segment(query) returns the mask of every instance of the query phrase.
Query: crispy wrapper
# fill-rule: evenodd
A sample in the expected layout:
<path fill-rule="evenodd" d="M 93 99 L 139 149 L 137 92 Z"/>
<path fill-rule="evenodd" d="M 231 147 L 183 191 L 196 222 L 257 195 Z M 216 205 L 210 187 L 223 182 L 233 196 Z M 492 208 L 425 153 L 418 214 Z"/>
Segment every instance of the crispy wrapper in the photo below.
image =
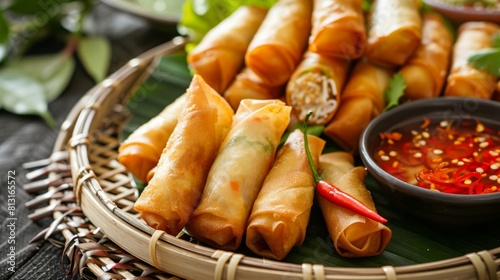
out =
<path fill-rule="evenodd" d="M 355 59 L 361 57 L 364 51 L 366 44 L 366 31 L 363 11 L 362 8 L 362 0 L 315 0 L 312 15 L 312 28 L 311 35 L 309 39 L 309 50 L 326 55 L 339 57 L 346 59 Z"/>
<path fill-rule="evenodd" d="M 421 44 L 406 64 L 400 70 L 406 81 L 406 88 L 404 94 L 404 99 L 411 100 L 438 97 L 442 90 L 447 77 L 453 41 L 453 37 L 450 30 L 446 26 L 442 16 L 436 13 L 430 12 L 425 12 L 422 17 L 423 20 Z"/>
<path fill-rule="evenodd" d="M 469 65 L 467 61 L 470 55 L 475 51 L 492 47 L 494 34 L 500 31 L 500 27 L 494 23 L 484 22 L 466 22 L 459 27 L 457 40 L 453 48 L 453 55 L 450 73 L 447 79 L 447 83 L 444 94 L 446 96 L 453 96 L 472 97 L 486 99 L 491 99 L 496 86 L 496 78 L 492 75 L 488 74 L 487 71 L 477 69 Z"/>
<path fill-rule="evenodd" d="M 178 122 L 162 154 L 153 176 L 133 207 L 141 213 L 141 217 L 152 227 L 159 230 L 163 230 L 169 234 L 176 235 L 180 232 L 186 223 L 192 210 L 196 207 L 204 187 L 208 172 L 217 154 L 218 149 L 223 139 L 231 127 L 233 112 L 230 106 L 221 96 L 205 83 L 200 76 L 195 75 L 187 92 L 186 103 Z"/>
<path fill-rule="evenodd" d="M 246 245 L 255 253 L 264 257 L 280 260 L 284 258 L 294 246 L 300 246 L 304 240 L 314 198 L 315 184 L 310 165 L 308 161 L 304 145 L 304 135 L 300 130 L 296 130 L 290 134 L 282 148 L 278 152 L 274 163 L 265 180 L 253 207 L 249 220 L 246 235 Z M 316 166 L 320 155 L 326 142 L 318 137 L 308 134 L 309 147 Z"/>
<path fill-rule="evenodd" d="M 419 12 L 419 0 L 374 0 L 370 13 L 368 17 L 368 35 L 367 46 L 365 49 L 365 55 L 373 62 L 387 66 L 400 66 L 404 64 L 418 47 L 421 40 L 421 31 L 422 23 L 421 16 Z"/>
<path fill-rule="evenodd" d="M 274 99 L 278 98 L 284 94 L 284 86 L 272 87 L 266 85 L 263 81 L 252 69 L 245 67 L 236 77 L 227 90 L 223 94 L 223 95 L 231 106 L 236 111 L 242 99 Z"/>
<path fill-rule="evenodd" d="M 349 63 L 344 59 L 331 57 L 308 51 L 304 55 L 303 59 L 294 72 L 288 83 L 286 90 L 286 96 L 287 104 L 291 105 L 293 112 L 299 121 L 303 122 L 308 112 L 313 111 L 314 113 L 308 121 L 312 124 L 326 124 L 332 119 L 338 108 L 341 98 L 341 91 L 345 82 L 349 68 Z"/>
<path fill-rule="evenodd" d="M 227 250 L 236 250 L 241 243 L 248 217 L 265 178 L 272 164 L 280 139 L 288 124 L 291 108 L 278 100 L 253 100 L 247 99 L 242 101 L 233 119 L 233 125 L 231 129 L 220 148 L 217 157 L 210 170 L 200 204 L 192 214 L 186 227 L 190 235 L 198 239 L 212 247 Z"/>
<path fill-rule="evenodd" d="M 336 250 L 342 257 L 365 257 L 377 255 L 383 252 L 390 241 L 392 237 L 392 231 L 385 225 L 367 218 L 342 207 L 337 206 L 319 195 L 318 197 L 319 205 L 323 214 L 328 230 L 330 236 L 334 244 Z M 354 167 L 354 160 L 351 154 L 344 152 L 335 152 L 326 154 L 320 156 L 320 160 L 319 169 L 320 175 L 325 181 L 330 182 L 345 192 L 353 196 L 375 211 L 376 211 L 374 203 L 364 183 L 366 175 L 366 171 L 364 167 Z"/>
<path fill-rule="evenodd" d="M 394 72 L 390 69 L 376 65 L 365 59 L 362 59 L 357 62 L 341 95 L 341 100 L 339 109 L 330 123 L 326 125 L 324 132 L 327 136 L 333 140 L 346 151 L 353 153 L 357 153 L 359 139 L 363 130 L 373 118 L 382 112 L 386 104 L 384 93 Z"/>
<path fill-rule="evenodd" d="M 280 0 L 271 7 L 264 21 L 250 44 L 245 58 L 246 66 L 250 68 L 258 75 L 262 78 L 265 84 L 272 87 L 276 87 L 285 84 L 290 77 L 299 62 L 306 47 L 311 28 L 311 20 L 312 4 L 310 0 Z"/>
<path fill-rule="evenodd" d="M 169 138 L 177 124 L 178 118 L 185 104 L 185 94 L 183 94 L 172 103 L 167 106 L 156 116 L 136 129 L 120 146 L 118 152 L 118 161 L 139 180 L 143 182 L 148 182 L 147 175 L 157 164 Z"/>
<path fill-rule="evenodd" d="M 187 59 L 189 67 L 196 73 L 201 75 L 210 86 L 220 93 L 226 90 L 231 82 L 244 65 L 244 60 L 245 54 L 250 43 L 267 14 L 267 10 L 256 6 L 242 6 L 222 21 L 207 33 L 200 42 L 188 55 Z"/>

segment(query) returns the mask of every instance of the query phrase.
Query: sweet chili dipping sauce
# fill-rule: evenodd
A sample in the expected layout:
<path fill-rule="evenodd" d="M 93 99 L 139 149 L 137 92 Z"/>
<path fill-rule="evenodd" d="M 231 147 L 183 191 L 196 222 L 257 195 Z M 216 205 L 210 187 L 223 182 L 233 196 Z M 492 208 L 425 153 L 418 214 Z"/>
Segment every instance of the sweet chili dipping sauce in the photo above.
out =
<path fill-rule="evenodd" d="M 374 157 L 379 166 L 389 173 L 402 180 L 420 187 L 445 193 L 464 194 L 482 194 L 500 192 L 500 129 L 493 130 L 477 120 L 442 121 L 436 122 L 424 118 L 421 123 L 380 135 L 380 144 L 376 148 Z"/>

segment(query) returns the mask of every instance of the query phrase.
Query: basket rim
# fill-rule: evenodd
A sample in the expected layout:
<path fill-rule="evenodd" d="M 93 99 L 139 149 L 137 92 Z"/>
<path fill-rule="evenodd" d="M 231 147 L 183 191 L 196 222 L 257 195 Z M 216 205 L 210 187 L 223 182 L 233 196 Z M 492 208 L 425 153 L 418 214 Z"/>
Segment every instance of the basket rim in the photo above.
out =
<path fill-rule="evenodd" d="M 228 279 L 237 274 L 238 279 L 256 279 L 261 276 L 267 279 L 281 279 L 285 276 L 295 279 L 357 279 L 396 279 L 396 274 L 398 279 L 428 279 L 432 277 L 456 275 L 473 277 L 488 274 L 492 280 L 498 278 L 497 271 L 500 266 L 500 259 L 494 255 L 500 254 L 500 247 L 440 261 L 402 266 L 362 267 L 333 267 L 310 263 L 298 264 L 253 257 L 214 249 L 186 241 L 164 233 L 160 234 L 145 223 L 119 208 L 105 193 L 94 173 L 89 158 L 89 151 L 92 144 L 91 139 L 92 133 L 109 112 L 109 107 L 118 103 L 124 105 L 133 91 L 149 74 L 161 57 L 183 48 L 189 39 L 185 37 L 177 37 L 170 41 L 157 47 L 132 60 L 109 77 L 97 85 L 84 97 L 85 101 L 79 102 L 78 116 L 74 120 L 71 138 L 67 139 L 75 194 L 83 212 L 92 223 L 103 230 L 110 240 L 147 263 L 154 265 L 159 269 L 180 277 L 204 279 L 208 277 L 214 278 L 227 271 Z M 177 267 L 168 264 L 168 260 L 158 260 L 144 252 L 148 246 L 153 249 L 154 253 L 159 252 L 184 260 L 193 261 L 187 264 L 177 263 Z M 134 243 L 109 225 L 122 227 L 121 229 L 137 238 Z M 125 88 L 119 85 L 122 79 L 133 79 L 132 84 Z M 208 269 L 195 276 L 189 271 L 199 267 Z M 234 266 L 230 264 L 237 255 L 238 259 Z M 142 245 L 137 249 L 137 244 Z"/>

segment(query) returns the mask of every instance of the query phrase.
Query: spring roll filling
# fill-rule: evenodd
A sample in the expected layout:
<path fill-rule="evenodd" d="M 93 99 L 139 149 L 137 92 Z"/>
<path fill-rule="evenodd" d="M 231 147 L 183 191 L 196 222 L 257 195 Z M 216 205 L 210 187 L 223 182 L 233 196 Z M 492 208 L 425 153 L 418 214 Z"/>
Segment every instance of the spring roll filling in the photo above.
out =
<path fill-rule="evenodd" d="M 312 70 L 305 72 L 291 84 L 291 93 L 290 98 L 291 104 L 298 116 L 299 120 L 304 120 L 309 111 L 313 111 L 314 113 L 310 118 L 311 123 L 327 123 L 332 114 L 336 109 L 338 104 L 337 99 L 337 87 L 336 82 L 319 68 L 316 68 Z"/>

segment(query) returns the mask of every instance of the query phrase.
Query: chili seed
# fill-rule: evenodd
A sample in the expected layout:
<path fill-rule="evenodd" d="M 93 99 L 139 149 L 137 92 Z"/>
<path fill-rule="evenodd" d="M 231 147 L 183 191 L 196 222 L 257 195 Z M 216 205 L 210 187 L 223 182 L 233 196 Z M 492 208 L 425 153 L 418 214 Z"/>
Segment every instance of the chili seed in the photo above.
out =
<path fill-rule="evenodd" d="M 423 146 L 427 145 L 426 144 L 426 141 L 422 140 L 421 139 L 418 143 L 418 145 Z"/>
<path fill-rule="evenodd" d="M 392 165 L 393 168 L 397 168 L 399 166 L 399 162 L 398 161 L 394 161 Z"/>
<path fill-rule="evenodd" d="M 418 132 L 414 130 L 411 130 L 411 134 L 415 136 L 418 135 Z"/>
<path fill-rule="evenodd" d="M 477 169 L 476 167 L 476 172 L 480 173 L 484 173 L 484 172 L 483 168 L 479 167 Z"/>
<path fill-rule="evenodd" d="M 480 123 L 479 122 L 476 128 L 476 132 L 480 132 L 479 133 L 484 131 L 484 126 Z"/>
<path fill-rule="evenodd" d="M 489 145 L 489 142 L 482 142 L 478 145 L 480 146 L 478 147 L 485 148 Z"/>
<path fill-rule="evenodd" d="M 390 158 L 386 155 L 382 155 L 381 158 L 383 161 L 388 161 L 389 159 Z"/>
<path fill-rule="evenodd" d="M 464 162 L 462 161 L 460 161 L 456 164 L 459 166 L 463 166 L 464 164 Z"/>
<path fill-rule="evenodd" d="M 393 157 L 397 156 L 397 152 L 395 151 L 391 151 L 390 150 L 389 155 Z"/>
<path fill-rule="evenodd" d="M 441 121 L 440 124 L 441 127 L 447 127 L 448 126 L 448 122 L 446 121 Z"/>
<path fill-rule="evenodd" d="M 443 151 L 439 149 L 435 149 L 433 152 L 434 154 L 439 155 L 443 154 Z"/>
<path fill-rule="evenodd" d="M 388 143 L 392 145 L 394 144 L 394 141 L 392 139 L 388 139 Z"/>
<path fill-rule="evenodd" d="M 464 182 L 464 184 L 468 185 L 472 183 L 473 182 L 469 179 L 465 179 Z"/>
<path fill-rule="evenodd" d="M 421 158 L 422 156 L 423 155 L 419 152 L 416 153 L 412 156 L 415 158 Z"/>
<path fill-rule="evenodd" d="M 386 153 L 382 150 L 379 150 L 378 155 L 380 156 L 385 154 Z"/>
<path fill-rule="evenodd" d="M 499 163 L 495 163 L 490 166 L 491 169 L 496 170 L 500 168 L 500 164 Z"/>
<path fill-rule="evenodd" d="M 458 163 L 458 159 L 454 159 L 450 162 L 453 164 L 457 164 Z"/>
<path fill-rule="evenodd" d="M 497 180 L 497 184 L 498 182 L 500 185 L 500 178 L 498 178 Z"/>
<path fill-rule="evenodd" d="M 492 186 L 491 189 L 493 191 L 497 191 L 497 186 Z"/>
<path fill-rule="evenodd" d="M 493 175 L 489 176 L 489 179 L 493 181 L 497 180 L 498 178 L 498 176 L 496 175 Z"/>
<path fill-rule="evenodd" d="M 496 151 L 491 150 L 490 152 L 489 150 L 489 154 L 492 156 L 497 156 L 500 154 Z"/>
<path fill-rule="evenodd" d="M 429 138 L 430 136 L 431 135 L 427 132 L 423 132 L 422 135 L 424 138 Z"/>

